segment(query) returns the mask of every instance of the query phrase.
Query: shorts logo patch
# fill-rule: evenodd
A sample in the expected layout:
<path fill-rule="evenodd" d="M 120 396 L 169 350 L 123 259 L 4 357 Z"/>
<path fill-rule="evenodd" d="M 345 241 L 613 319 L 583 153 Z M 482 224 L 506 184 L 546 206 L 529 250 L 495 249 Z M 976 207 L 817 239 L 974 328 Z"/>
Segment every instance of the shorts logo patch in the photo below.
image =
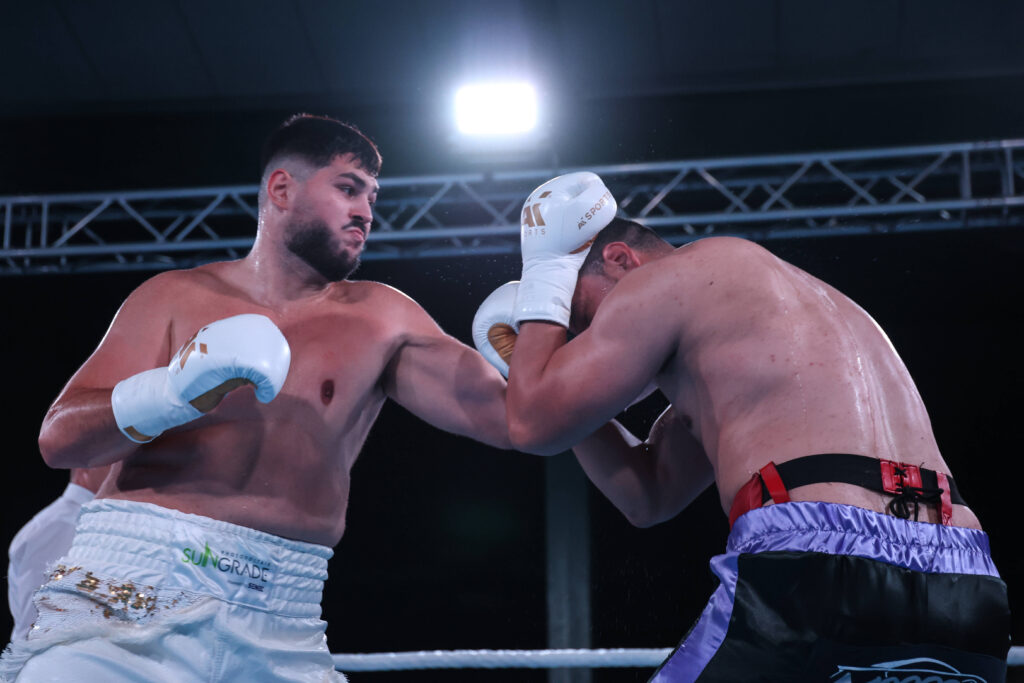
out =
<path fill-rule="evenodd" d="M 239 553 L 227 552 L 215 553 L 206 542 L 204 549 L 200 552 L 197 548 L 186 547 L 182 549 L 182 562 L 226 574 L 233 578 L 245 579 L 245 584 L 248 588 L 262 592 L 272 577 L 272 564 L 264 560 Z M 238 580 L 230 583 L 240 583 Z"/>
<path fill-rule="evenodd" d="M 981 676 L 963 673 L 942 661 L 929 658 L 916 658 L 912 659 L 878 663 L 867 667 L 837 665 L 837 671 L 829 679 L 834 683 L 988 683 Z"/>

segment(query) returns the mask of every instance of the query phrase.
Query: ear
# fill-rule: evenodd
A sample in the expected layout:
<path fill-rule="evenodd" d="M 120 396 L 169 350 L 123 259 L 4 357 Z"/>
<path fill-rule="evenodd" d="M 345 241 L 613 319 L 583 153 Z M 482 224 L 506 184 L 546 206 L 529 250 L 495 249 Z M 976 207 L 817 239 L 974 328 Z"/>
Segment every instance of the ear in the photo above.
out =
<path fill-rule="evenodd" d="M 617 279 L 621 277 L 631 270 L 639 266 L 640 262 L 638 256 L 635 251 L 624 242 L 618 241 L 616 242 L 611 242 L 604 246 L 602 253 L 606 274 Z"/>
<path fill-rule="evenodd" d="M 288 209 L 294 196 L 296 184 L 296 179 L 289 172 L 282 168 L 277 168 L 272 172 L 268 178 L 266 186 L 266 192 L 268 201 L 276 207 L 280 209 Z"/>

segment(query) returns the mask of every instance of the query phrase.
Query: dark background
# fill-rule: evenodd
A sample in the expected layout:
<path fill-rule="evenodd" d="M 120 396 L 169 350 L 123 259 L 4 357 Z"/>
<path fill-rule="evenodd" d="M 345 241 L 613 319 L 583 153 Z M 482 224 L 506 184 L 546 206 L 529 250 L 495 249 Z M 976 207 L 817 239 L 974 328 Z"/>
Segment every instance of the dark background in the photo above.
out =
<path fill-rule="evenodd" d="M 578 165 L 1024 137 L 1024 50 L 1018 37 L 1024 11 L 1012 2 L 638 2 L 380 3 L 374 8 L 338 3 L 87 3 L 47 0 L 37 3 L 3 3 L 0 114 L 0 194 L 256 183 L 259 144 L 272 127 L 295 110 L 326 114 L 356 122 L 377 140 L 385 157 L 383 176 L 506 168 L 514 162 L 463 157 L 451 147 L 445 108 L 449 77 L 468 73 L 493 46 L 540 75 L 553 106 L 541 124 L 548 142 L 517 165 Z M 348 530 L 332 561 L 324 603 L 331 649 L 339 652 L 546 647 L 544 459 L 495 450 L 438 432 L 388 404 L 354 468 Z M 1016 228 L 766 242 L 773 252 L 839 288 L 875 315 L 920 385 L 942 451 L 966 499 L 990 534 L 994 557 L 1009 586 L 1016 642 L 1024 643 L 1021 596 L 1024 556 L 1018 549 L 1021 270 L 1024 242 Z M 1 278 L 7 467 L 0 492 L 0 538 L 7 539 L 66 485 L 66 473 L 48 470 L 38 456 L 35 437 L 47 405 L 100 339 L 118 304 L 148 273 Z M 727 526 L 712 490 L 672 521 L 647 530 L 633 529 L 591 489 L 591 595 L 594 647 L 670 647 L 683 636 L 714 586 L 706 561 L 723 547 Z M 467 342 L 474 309 L 493 287 L 519 275 L 516 257 L 368 262 L 357 276 L 389 283 L 412 295 L 451 333 Z M 509 671 L 355 674 L 357 681 L 545 681 L 544 672 Z M 646 681 L 647 671 L 595 670 L 595 681 Z M 661 407 L 655 398 L 624 417 L 641 431 Z"/>

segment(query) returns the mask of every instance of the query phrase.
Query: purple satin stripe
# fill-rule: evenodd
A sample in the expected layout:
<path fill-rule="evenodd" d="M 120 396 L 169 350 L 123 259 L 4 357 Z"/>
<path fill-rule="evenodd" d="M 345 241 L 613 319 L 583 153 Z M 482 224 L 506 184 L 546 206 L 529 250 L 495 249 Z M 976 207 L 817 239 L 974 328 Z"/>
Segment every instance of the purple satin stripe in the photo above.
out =
<path fill-rule="evenodd" d="M 988 537 L 983 531 L 900 519 L 852 506 L 818 502 L 793 502 L 759 508 L 746 513 L 737 520 L 728 538 L 726 553 L 711 559 L 711 569 L 721 582 L 688 637 L 650 679 L 649 683 L 679 683 L 695 681 L 724 641 L 733 609 L 740 554 L 779 551 L 812 552 L 849 555 L 877 560 L 916 571 L 935 573 L 954 573 L 999 576 L 990 556 Z"/>
<path fill-rule="evenodd" d="M 713 557 L 710 564 L 713 572 L 721 582 L 714 592 L 697 623 L 681 645 L 662 665 L 648 683 L 672 683 L 696 680 L 724 640 L 733 609 L 738 570 L 738 555 L 728 553 Z"/>
<path fill-rule="evenodd" d="M 818 502 L 799 502 L 768 506 L 751 511 L 738 519 L 728 539 L 727 553 L 755 553 L 775 551 L 798 551 L 848 555 L 877 560 L 916 571 L 931 573 L 954 573 L 999 576 L 990 554 L 988 538 L 983 531 L 901 519 L 852 506 Z"/>

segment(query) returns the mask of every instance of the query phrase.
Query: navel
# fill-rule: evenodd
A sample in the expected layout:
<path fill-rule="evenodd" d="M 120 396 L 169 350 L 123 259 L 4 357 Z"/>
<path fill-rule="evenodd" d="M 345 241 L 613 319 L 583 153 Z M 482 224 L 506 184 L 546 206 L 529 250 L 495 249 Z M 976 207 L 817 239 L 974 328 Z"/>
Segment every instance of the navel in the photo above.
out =
<path fill-rule="evenodd" d="M 322 383 L 320 392 L 321 400 L 324 405 L 328 405 L 331 401 L 334 395 L 334 381 L 329 379 Z"/>

